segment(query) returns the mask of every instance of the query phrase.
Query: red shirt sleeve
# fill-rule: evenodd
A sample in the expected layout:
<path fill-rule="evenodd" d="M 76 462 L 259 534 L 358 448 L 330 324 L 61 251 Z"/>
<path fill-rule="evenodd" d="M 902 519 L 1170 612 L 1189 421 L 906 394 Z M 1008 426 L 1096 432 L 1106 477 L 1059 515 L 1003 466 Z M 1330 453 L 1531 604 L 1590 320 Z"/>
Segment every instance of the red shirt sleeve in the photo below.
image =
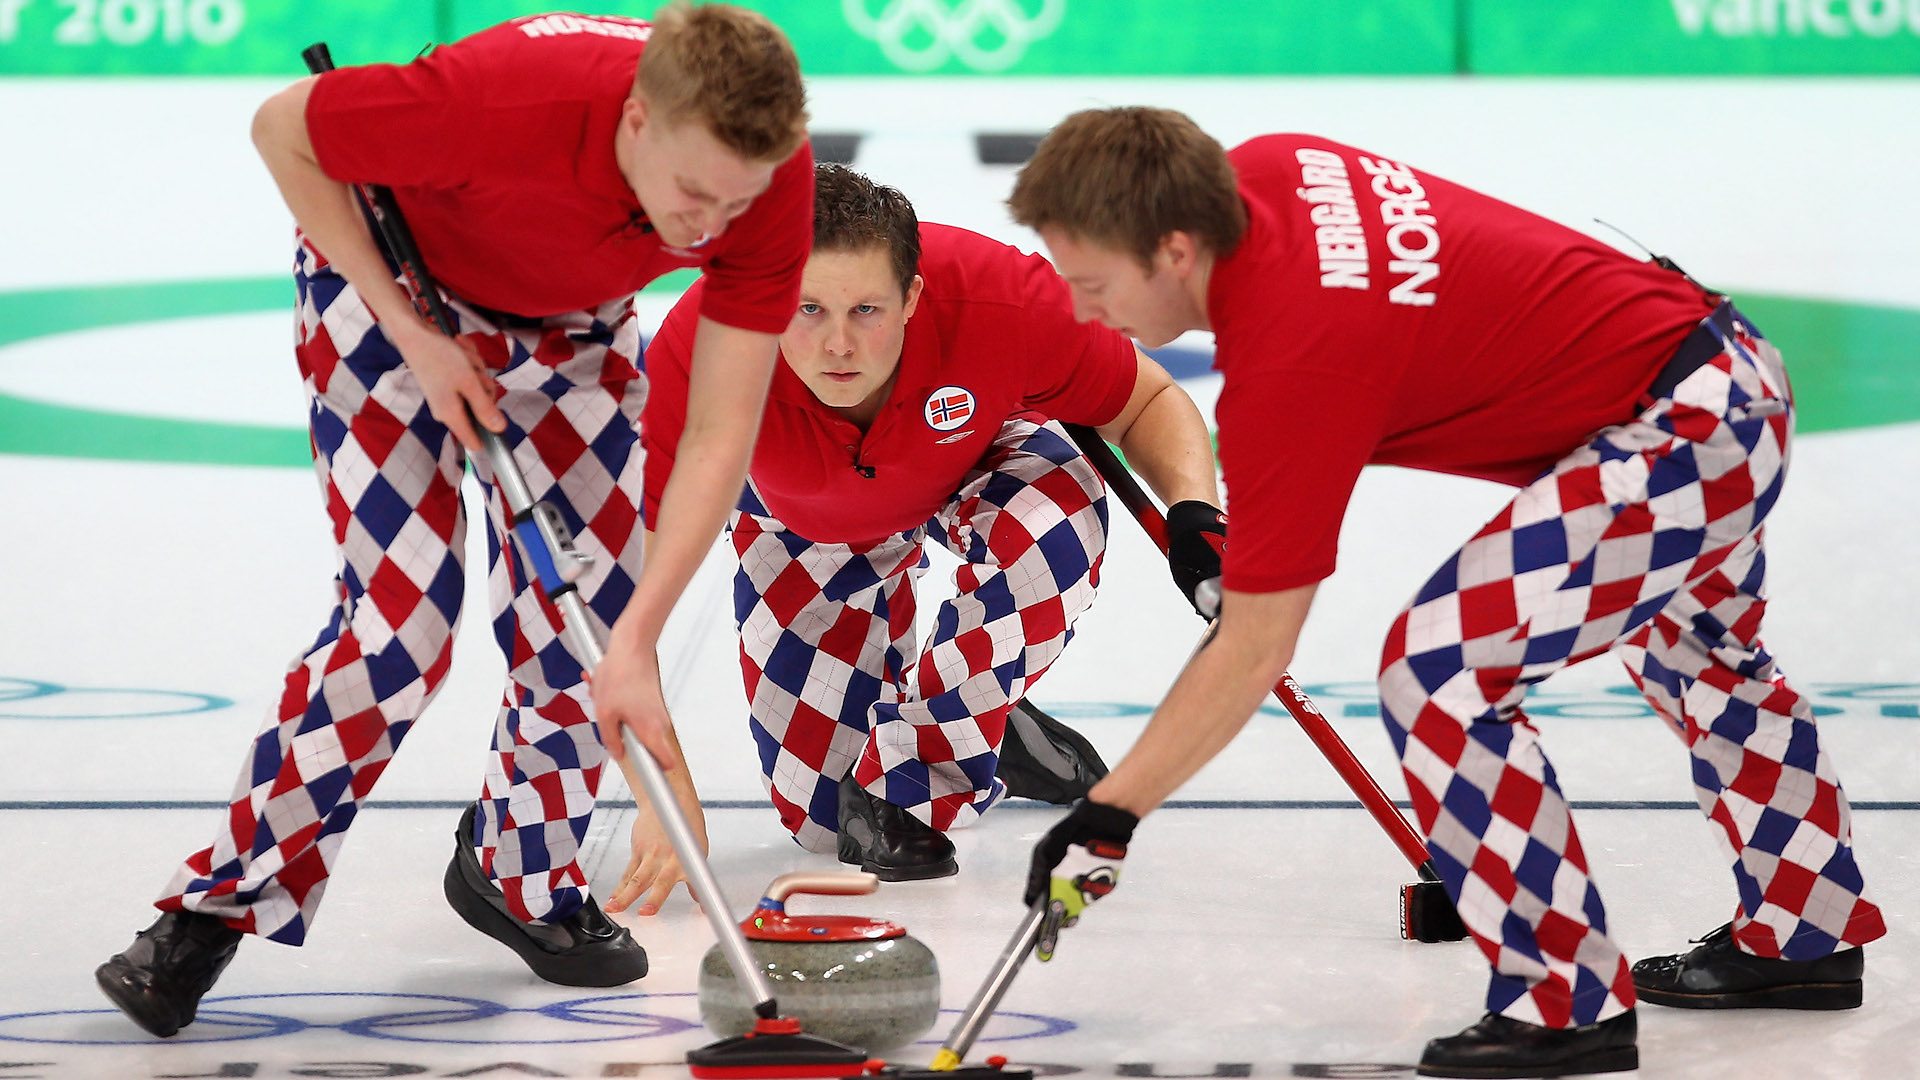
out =
<path fill-rule="evenodd" d="M 717 322 L 747 330 L 776 334 L 786 330 L 797 308 L 802 270 L 811 251 L 813 232 L 814 165 L 810 145 L 803 143 L 791 158 L 776 169 L 770 186 L 720 237 L 724 246 L 705 270 L 706 292 L 700 313 Z"/>
<path fill-rule="evenodd" d="M 320 168 L 335 180 L 397 186 L 454 187 L 470 177 L 483 140 L 470 124 L 460 122 L 464 113 L 459 103 L 481 97 L 462 49 L 449 45 L 407 65 L 377 64 L 337 69 L 320 76 L 310 92 L 305 113 L 309 134 Z"/>
<path fill-rule="evenodd" d="M 1030 299 L 1021 309 L 1020 326 L 1009 329 L 1008 336 L 1024 343 L 1029 374 L 1024 404 L 1050 417 L 1071 423 L 1095 426 L 1109 422 L 1122 412 L 1138 379 L 1137 354 L 1131 340 L 1096 323 L 1080 323 L 1074 318 L 1068 289 L 1050 264 L 1038 256 L 1021 256 L 1025 280 L 1022 294 Z"/>
<path fill-rule="evenodd" d="M 649 387 L 641 424 L 641 440 L 645 455 L 643 495 L 643 516 L 647 529 L 656 529 L 659 501 L 671 474 L 678 445 L 685 428 L 692 349 L 700 316 L 702 283 L 696 283 L 675 305 L 645 349 L 645 364 Z"/>
<path fill-rule="evenodd" d="M 1358 476 L 1379 439 L 1386 412 L 1385 395 L 1355 384 L 1349 373 L 1260 365 L 1261 356 L 1223 358 L 1224 384 L 1215 411 L 1231 535 L 1223 560 L 1223 586 L 1236 591 L 1254 593 L 1276 592 L 1321 581 L 1335 570 L 1339 531 Z"/>

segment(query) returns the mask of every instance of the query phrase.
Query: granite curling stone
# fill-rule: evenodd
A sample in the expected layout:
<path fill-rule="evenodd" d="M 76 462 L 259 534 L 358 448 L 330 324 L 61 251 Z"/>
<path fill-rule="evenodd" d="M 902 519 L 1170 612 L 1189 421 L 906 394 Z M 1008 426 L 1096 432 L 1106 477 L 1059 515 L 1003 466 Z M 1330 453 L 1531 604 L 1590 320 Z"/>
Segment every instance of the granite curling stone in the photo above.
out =
<path fill-rule="evenodd" d="M 791 873 L 775 879 L 756 908 L 741 924 L 750 951 L 758 962 L 782 1014 L 798 1021 L 808 1033 L 869 1050 L 899 1047 L 915 1041 L 930 1030 L 938 1017 L 940 987 L 937 963 L 931 951 L 897 924 L 859 916 L 795 915 L 786 911 L 786 899 L 793 894 L 860 895 L 875 892 L 879 880 L 868 872 Z M 697 999 L 703 1024 L 722 1037 L 743 1035 L 754 1027 L 753 1000 L 734 974 L 722 949 L 716 945 L 702 958 Z"/>

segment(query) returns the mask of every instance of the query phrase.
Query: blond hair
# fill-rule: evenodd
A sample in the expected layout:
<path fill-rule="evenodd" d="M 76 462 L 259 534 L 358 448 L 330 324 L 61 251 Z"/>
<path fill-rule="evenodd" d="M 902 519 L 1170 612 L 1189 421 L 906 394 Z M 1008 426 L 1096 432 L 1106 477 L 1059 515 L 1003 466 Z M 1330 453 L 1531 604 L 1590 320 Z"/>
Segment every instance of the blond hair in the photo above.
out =
<path fill-rule="evenodd" d="M 1008 205 L 1016 221 L 1033 229 L 1056 227 L 1077 238 L 1131 254 L 1149 267 L 1162 239 L 1174 230 L 1189 233 L 1216 255 L 1231 254 L 1246 230 L 1247 217 L 1234 174 L 1223 147 L 1183 113 L 1159 108 L 1131 107 L 1083 111 L 1069 116 L 1047 135 L 1017 178 Z"/>
<path fill-rule="evenodd" d="M 788 159 L 806 137 L 805 92 L 796 55 L 786 36 L 761 14 L 725 4 L 694 5 L 675 0 L 651 16 L 652 31 L 636 72 L 634 91 L 671 123 L 697 119 L 725 146 L 752 162 L 776 162 Z"/>

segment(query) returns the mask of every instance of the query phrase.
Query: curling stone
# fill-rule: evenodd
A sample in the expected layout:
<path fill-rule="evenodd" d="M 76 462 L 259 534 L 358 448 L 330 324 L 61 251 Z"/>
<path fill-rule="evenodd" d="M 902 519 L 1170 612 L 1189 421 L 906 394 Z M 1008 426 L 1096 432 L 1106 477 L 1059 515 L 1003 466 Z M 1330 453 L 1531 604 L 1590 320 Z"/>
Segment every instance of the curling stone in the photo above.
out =
<path fill-rule="evenodd" d="M 940 986 L 937 964 L 932 952 L 897 924 L 859 916 L 790 914 L 786 899 L 793 894 L 862 895 L 876 891 L 879 880 L 871 873 L 837 872 L 793 873 L 776 878 L 741 927 L 782 1014 L 796 1020 L 811 1034 L 871 1050 L 910 1044 L 931 1029 L 938 1016 Z M 698 995 L 700 1014 L 706 1026 L 723 1037 L 742 1035 L 754 1028 L 753 999 L 734 974 L 722 949 L 716 945 L 702 959 Z"/>

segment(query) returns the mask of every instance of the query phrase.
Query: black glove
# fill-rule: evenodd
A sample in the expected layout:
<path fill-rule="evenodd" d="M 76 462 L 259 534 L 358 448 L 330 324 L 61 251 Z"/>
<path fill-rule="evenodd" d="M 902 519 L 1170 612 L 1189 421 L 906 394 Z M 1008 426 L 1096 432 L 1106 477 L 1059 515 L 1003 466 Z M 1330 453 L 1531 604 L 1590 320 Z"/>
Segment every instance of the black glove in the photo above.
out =
<path fill-rule="evenodd" d="M 1226 541 L 1226 515 L 1217 508 L 1199 500 L 1187 500 L 1175 504 L 1168 510 L 1165 518 L 1168 543 L 1168 558 L 1173 578 L 1198 613 L 1209 620 L 1218 614 L 1218 581 L 1222 572 L 1222 555 Z M 1209 581 L 1215 582 L 1209 598 L 1197 595 L 1202 584 Z"/>
<path fill-rule="evenodd" d="M 1030 907 L 1043 897 L 1047 898 L 1047 912 L 1035 951 L 1043 962 L 1051 959 L 1060 929 L 1074 925 L 1087 906 L 1111 892 L 1118 882 L 1119 871 L 1138 818 L 1124 809 L 1083 799 L 1043 837 L 1034 849 L 1023 903 Z"/>

